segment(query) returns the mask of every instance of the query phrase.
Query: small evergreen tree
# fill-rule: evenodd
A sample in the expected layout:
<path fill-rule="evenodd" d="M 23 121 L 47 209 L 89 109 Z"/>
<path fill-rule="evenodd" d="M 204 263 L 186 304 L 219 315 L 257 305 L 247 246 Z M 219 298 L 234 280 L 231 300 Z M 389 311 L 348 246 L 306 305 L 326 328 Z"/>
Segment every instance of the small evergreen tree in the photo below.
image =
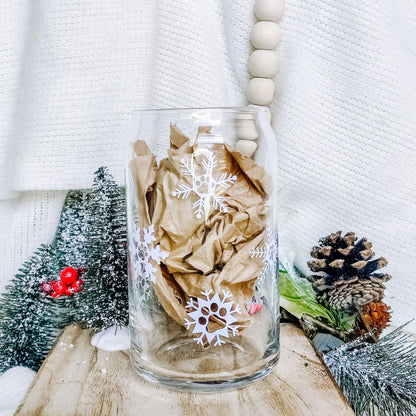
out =
<path fill-rule="evenodd" d="M 122 191 L 116 184 L 106 168 L 101 168 L 96 172 L 92 190 L 80 191 L 70 191 L 67 196 L 53 245 L 44 245 L 26 262 L 7 287 L 5 293 L 0 296 L 0 373 L 15 365 L 25 365 L 34 370 L 38 369 L 52 346 L 61 328 L 73 322 L 80 322 L 97 330 L 104 329 L 113 325 L 125 325 L 128 321 L 128 304 L 125 199 Z M 46 292 L 41 289 L 41 284 L 59 280 L 60 271 L 66 267 L 86 270 L 83 275 L 84 289 L 79 293 L 55 299 L 46 296 Z"/>
<path fill-rule="evenodd" d="M 87 326 L 99 330 L 107 328 L 113 325 L 126 325 L 128 321 L 128 290 L 127 267 L 126 230 L 125 199 L 120 189 L 114 181 L 106 168 L 102 167 L 96 172 L 89 200 L 89 205 L 87 239 L 87 269 L 83 277 L 84 283 L 84 289 L 79 294 L 78 320 L 82 322 Z"/>
<path fill-rule="evenodd" d="M 71 267 L 77 270 L 85 269 L 88 263 L 87 248 L 88 211 L 89 195 L 89 190 L 74 190 L 68 192 L 62 211 L 54 243 L 56 250 L 56 261 L 59 272 L 67 267 Z M 65 324 L 68 325 L 76 320 L 77 315 L 77 311 L 81 306 L 79 297 L 76 294 L 70 297 L 64 296 L 54 302 L 60 310 L 61 317 L 66 317 Z"/>
<path fill-rule="evenodd" d="M 49 245 L 43 245 L 23 266 L 6 288 L 6 292 L 0 297 L 0 373 L 13 366 L 24 365 L 36 371 L 40 366 L 53 344 L 61 326 L 60 319 L 55 303 L 46 298 L 40 287 L 41 283 L 52 280 L 57 277 L 54 265 L 54 249 Z"/>
<path fill-rule="evenodd" d="M 55 239 L 57 264 L 61 270 L 66 267 L 72 267 L 76 269 L 81 269 L 86 268 L 87 262 L 87 240 L 88 218 L 89 191 L 83 190 L 77 190 L 68 192 L 62 212 Z"/>

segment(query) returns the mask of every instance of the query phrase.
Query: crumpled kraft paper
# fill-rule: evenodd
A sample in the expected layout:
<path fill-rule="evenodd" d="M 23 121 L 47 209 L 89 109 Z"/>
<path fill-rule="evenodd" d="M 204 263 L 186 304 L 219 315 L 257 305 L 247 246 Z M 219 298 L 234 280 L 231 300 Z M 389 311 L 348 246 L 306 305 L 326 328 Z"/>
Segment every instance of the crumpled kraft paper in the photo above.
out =
<path fill-rule="evenodd" d="M 225 289 L 233 295 L 233 302 L 240 305 L 241 313 L 236 316 L 241 329 L 250 325 L 250 318 L 244 306 L 254 295 L 256 281 L 264 266 L 263 259 L 250 257 L 250 250 L 257 247 L 267 239 L 266 232 L 267 209 L 265 203 L 272 188 L 272 179 L 263 168 L 255 164 L 252 159 L 227 149 L 224 144 L 209 140 L 209 127 L 199 131 L 199 135 L 191 147 L 190 140 L 173 124 L 171 130 L 171 147 L 168 151 L 168 157 L 160 161 L 159 165 L 145 142 L 140 140 L 134 143 L 135 157 L 131 164 L 136 184 L 140 226 L 145 228 L 153 223 L 157 242 L 168 255 L 156 269 L 156 282 L 153 286 L 161 305 L 172 318 L 183 326 L 187 315 L 186 305 L 189 301 L 201 296 L 201 292 L 211 290 L 221 295 Z M 218 182 L 222 174 L 230 178 L 229 187 L 217 185 L 211 190 L 209 184 Z M 203 194 L 204 207 L 199 219 L 195 212 L 195 204 L 200 198 Z M 181 184 L 192 190 L 183 198 L 178 196 L 175 192 Z M 215 203 L 213 195 L 222 198 L 222 209 Z M 206 168 L 208 160 L 215 161 L 209 172 Z"/>

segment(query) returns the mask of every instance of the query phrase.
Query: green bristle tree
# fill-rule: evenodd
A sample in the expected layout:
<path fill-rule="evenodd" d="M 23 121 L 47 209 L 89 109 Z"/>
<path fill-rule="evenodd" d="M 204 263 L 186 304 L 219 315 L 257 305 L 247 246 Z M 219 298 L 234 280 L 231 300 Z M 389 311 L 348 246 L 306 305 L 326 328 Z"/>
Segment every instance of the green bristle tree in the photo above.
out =
<path fill-rule="evenodd" d="M 126 230 L 125 199 L 123 193 L 114 181 L 107 169 L 102 167 L 96 172 L 89 198 L 87 220 L 87 269 L 83 276 L 84 284 L 84 289 L 79 295 L 79 301 L 80 307 L 76 310 L 78 320 L 88 327 L 93 327 L 97 330 L 105 329 L 113 325 L 128 325 L 128 296 Z"/>
<path fill-rule="evenodd" d="M 0 296 L 0 373 L 15 365 L 24 365 L 36 370 L 40 367 L 61 329 L 72 322 L 78 322 L 96 330 L 105 329 L 113 325 L 119 326 L 128 324 L 128 300 L 127 255 L 125 203 L 123 190 L 119 188 L 106 168 L 100 168 L 95 174 L 92 190 L 69 191 L 62 212 L 55 239 L 52 245 L 42 245 L 36 253 L 26 262 L 7 287 L 5 293 Z M 60 272 L 67 267 L 72 267 L 79 271 L 83 270 L 84 289 L 80 292 L 54 299 L 41 288 L 42 283 L 50 283 L 54 280 L 59 280 Z"/>
<path fill-rule="evenodd" d="M 87 264 L 87 244 L 88 218 L 89 190 L 76 190 L 68 192 L 62 212 L 55 239 L 57 263 L 59 268 L 72 267 L 76 269 L 84 269 Z"/>
<path fill-rule="evenodd" d="M 40 287 L 41 283 L 52 280 L 56 278 L 55 257 L 55 249 L 49 245 L 42 245 L 36 253 L 25 263 L 20 271 L 16 274 L 7 287 L 5 292 L 0 298 L 0 373 L 11 367 L 19 365 L 25 365 L 36 371 L 40 366 L 51 348 L 62 325 L 61 319 L 56 303 L 45 297 Z"/>

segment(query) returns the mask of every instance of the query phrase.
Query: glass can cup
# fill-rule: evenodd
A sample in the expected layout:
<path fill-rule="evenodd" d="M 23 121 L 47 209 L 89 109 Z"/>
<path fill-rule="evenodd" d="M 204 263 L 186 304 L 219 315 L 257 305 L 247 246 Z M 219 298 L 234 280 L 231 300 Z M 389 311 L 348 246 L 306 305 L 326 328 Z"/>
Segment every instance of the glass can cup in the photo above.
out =
<path fill-rule="evenodd" d="M 279 329 L 278 256 L 276 192 L 277 146 L 265 109 L 239 108 L 203 108 L 192 109 L 142 110 L 133 113 L 129 134 L 130 144 L 126 172 L 129 268 L 129 305 L 131 340 L 131 362 L 136 371 L 148 380 L 172 387 L 200 392 L 206 392 L 238 387 L 265 376 L 275 367 L 279 354 Z M 257 150 L 251 157 L 240 154 L 239 137 L 256 137 Z"/>

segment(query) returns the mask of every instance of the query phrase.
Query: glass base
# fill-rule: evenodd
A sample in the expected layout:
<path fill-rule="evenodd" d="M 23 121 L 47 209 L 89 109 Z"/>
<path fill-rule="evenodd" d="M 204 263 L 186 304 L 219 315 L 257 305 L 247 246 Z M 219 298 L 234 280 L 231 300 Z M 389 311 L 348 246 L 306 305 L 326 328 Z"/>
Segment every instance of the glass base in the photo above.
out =
<path fill-rule="evenodd" d="M 171 388 L 196 393 L 211 393 L 243 387 L 268 375 L 275 367 L 279 358 L 279 350 L 275 351 L 266 358 L 261 359 L 254 354 L 254 350 L 247 344 L 243 345 L 235 343 L 229 343 L 225 356 L 218 353 L 215 348 L 195 350 L 195 342 L 188 338 L 181 338 L 162 346 L 149 357 L 152 361 L 134 358 L 139 356 L 137 347 L 132 343 L 130 352 L 132 365 L 139 375 L 151 382 Z"/>

